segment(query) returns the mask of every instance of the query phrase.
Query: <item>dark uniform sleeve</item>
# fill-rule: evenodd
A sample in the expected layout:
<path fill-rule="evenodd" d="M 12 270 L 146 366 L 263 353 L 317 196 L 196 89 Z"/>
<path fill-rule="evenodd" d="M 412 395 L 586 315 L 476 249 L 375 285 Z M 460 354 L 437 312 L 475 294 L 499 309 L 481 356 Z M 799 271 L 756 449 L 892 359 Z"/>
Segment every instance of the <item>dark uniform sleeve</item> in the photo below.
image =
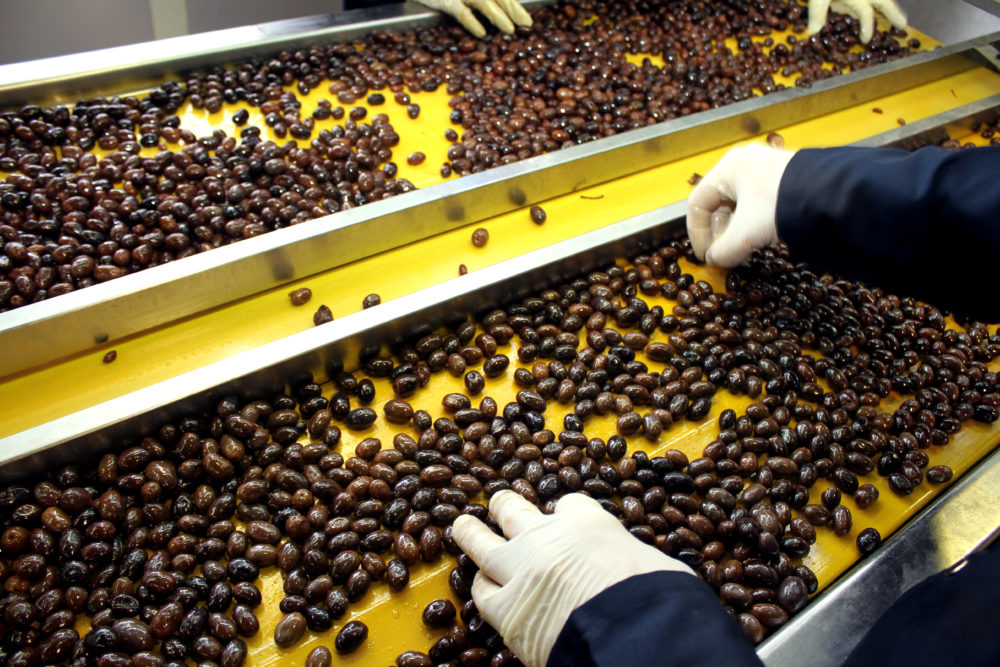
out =
<path fill-rule="evenodd" d="M 903 296 L 911 296 L 968 317 L 990 322 L 1000 321 L 1000 299 L 990 298 L 1000 256 L 1000 146 L 952 151 L 929 147 L 914 152 L 885 148 L 840 148 L 800 150 L 788 165 L 780 184 L 776 214 L 778 235 L 790 246 L 792 258 L 822 270 L 864 281 Z"/>
<path fill-rule="evenodd" d="M 842 667 L 855 667 L 905 665 L 1000 665 L 1000 642 L 997 637 L 996 611 L 1000 606 L 1000 544 L 995 542 L 988 550 L 974 554 L 960 568 L 931 576 L 905 593 L 876 622 L 850 654 Z"/>
<path fill-rule="evenodd" d="M 659 666 L 670 664 L 691 667 L 724 665 L 728 667 L 761 666 L 752 646 L 735 619 L 725 612 L 719 601 L 704 582 L 688 574 L 676 572 L 656 572 L 631 577 L 602 592 L 574 611 L 561 632 L 550 654 L 547 667 Z"/>

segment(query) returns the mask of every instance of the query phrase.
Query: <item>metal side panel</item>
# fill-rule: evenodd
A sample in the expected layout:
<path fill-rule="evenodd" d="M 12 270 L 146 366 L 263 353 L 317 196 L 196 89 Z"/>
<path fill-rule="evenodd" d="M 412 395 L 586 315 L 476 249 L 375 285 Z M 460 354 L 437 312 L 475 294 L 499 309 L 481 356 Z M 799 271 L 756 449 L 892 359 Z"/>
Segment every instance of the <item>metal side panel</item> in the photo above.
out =
<path fill-rule="evenodd" d="M 899 4 L 906 14 L 910 26 L 942 43 L 952 43 L 991 32 L 1000 29 L 1000 0 L 963 0 L 953 1 L 931 0 L 899 0 Z"/>
<path fill-rule="evenodd" d="M 1000 452 L 994 452 L 889 539 L 870 557 L 862 562 L 815 600 L 778 632 L 758 647 L 758 655 L 767 666 L 823 667 L 840 665 L 876 620 L 906 591 L 930 575 L 948 569 L 995 538 L 1000 525 Z"/>
<path fill-rule="evenodd" d="M 290 379 L 311 372 L 318 380 L 326 377 L 328 368 L 356 368 L 361 350 L 378 350 L 382 345 L 398 339 L 411 340 L 447 323 L 459 323 L 471 315 L 571 278 L 682 232 L 686 207 L 681 203 L 663 207 L 411 294 L 251 350 L 0 440 L 0 484 L 70 461 L 78 461 L 91 454 L 107 450 L 114 443 L 144 435 L 168 420 L 208 408 L 224 395 L 257 396 L 282 390 Z"/>
<path fill-rule="evenodd" d="M 37 303 L 0 315 L 0 349 L 17 350 L 17 355 L 0 355 L 0 377 L 84 350 L 97 342 L 124 337 L 309 275 L 530 204 L 607 181 L 858 104 L 980 66 L 984 61 L 977 48 L 999 38 L 1000 33 L 815 83 L 810 88 L 794 88 L 551 153 L 325 217 Z"/>
<path fill-rule="evenodd" d="M 964 0 L 965 3 L 972 5 L 995 17 L 1000 17 L 1000 0 Z M 928 4 L 934 1 L 932 0 L 921 0 L 921 4 Z"/>
<path fill-rule="evenodd" d="M 1000 118 L 1000 93 L 973 103 L 961 106 L 947 112 L 914 122 L 854 143 L 853 145 L 870 147 L 883 146 L 899 147 L 912 150 L 931 145 L 937 145 L 950 138 L 945 126 L 956 125 L 972 131 L 985 124 L 990 124 Z"/>

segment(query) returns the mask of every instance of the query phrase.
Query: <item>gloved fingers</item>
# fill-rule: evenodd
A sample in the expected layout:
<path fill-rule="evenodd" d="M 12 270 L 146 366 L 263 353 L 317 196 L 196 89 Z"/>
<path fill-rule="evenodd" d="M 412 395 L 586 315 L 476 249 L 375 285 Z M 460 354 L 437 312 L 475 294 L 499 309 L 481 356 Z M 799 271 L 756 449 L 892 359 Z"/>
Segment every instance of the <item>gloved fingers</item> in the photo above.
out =
<path fill-rule="evenodd" d="M 530 27 L 533 23 L 532 19 L 529 13 L 523 8 L 518 0 L 496 0 L 497 2 L 515 24 L 524 27 Z"/>
<path fill-rule="evenodd" d="M 479 39 L 486 37 L 486 30 L 468 7 L 463 2 L 459 1 L 455 3 L 457 6 L 453 14 L 458 21 L 462 24 L 465 29 Z"/>
<path fill-rule="evenodd" d="M 496 572 L 495 564 L 498 560 L 497 556 L 500 552 L 500 548 L 509 543 L 504 538 L 496 534 L 480 520 L 469 515 L 461 515 L 453 523 L 453 538 L 460 548 L 484 571 L 491 576 L 497 577 L 502 581 L 507 579 Z"/>
<path fill-rule="evenodd" d="M 871 0 L 841 0 L 844 6 L 850 9 L 860 23 L 860 41 L 865 44 L 869 42 L 873 36 L 875 23 L 874 13 Z"/>
<path fill-rule="evenodd" d="M 418 2 L 432 9 L 449 14 L 462 24 L 465 29 L 478 38 L 482 38 L 486 36 L 486 30 L 476 18 L 470 9 L 460 0 L 415 0 Z"/>
<path fill-rule="evenodd" d="M 905 13 L 894 0 L 872 0 L 871 5 L 887 18 L 895 28 L 901 30 L 907 28 L 907 18 Z"/>
<path fill-rule="evenodd" d="M 754 249 L 750 244 L 749 240 L 731 233 L 728 238 L 721 238 L 715 242 L 706 254 L 706 264 L 726 269 L 732 269 L 739 265 L 751 254 Z"/>
<path fill-rule="evenodd" d="M 544 521 L 544 516 L 537 507 L 533 505 L 516 492 L 509 490 L 504 490 L 497 493 L 490 499 L 489 506 L 490 513 L 508 539 L 513 539 L 520 534 Z"/>
<path fill-rule="evenodd" d="M 475 575 L 471 588 L 471 594 L 477 609 L 484 620 L 496 629 L 500 629 L 503 619 L 503 611 L 498 603 L 497 596 L 502 587 L 481 571 Z"/>
<path fill-rule="evenodd" d="M 693 190 L 689 196 L 688 201 L 686 219 L 687 232 L 690 239 L 694 253 L 700 259 L 704 260 L 706 252 L 712 241 L 712 214 L 723 202 L 723 198 L 717 189 L 703 179 Z"/>
<path fill-rule="evenodd" d="M 497 4 L 494 0 L 464 0 L 465 3 L 473 7 L 486 16 L 489 21 L 501 31 L 505 33 L 510 34 L 514 32 L 514 25 L 511 20 L 507 15 Z"/>
<path fill-rule="evenodd" d="M 716 238 L 706 253 L 706 260 L 708 264 L 728 269 L 734 268 L 740 264 L 755 250 L 766 245 L 766 240 L 758 239 L 752 232 L 757 226 L 742 216 L 738 204 L 726 229 Z"/>
<path fill-rule="evenodd" d="M 734 211 L 735 205 L 730 202 L 726 202 L 718 208 L 712 213 L 710 226 L 712 239 L 717 238 L 722 235 L 729 225 Z"/>
<path fill-rule="evenodd" d="M 809 0 L 808 5 L 808 22 L 807 31 L 809 35 L 813 35 L 821 31 L 826 23 L 828 13 L 831 0 Z"/>

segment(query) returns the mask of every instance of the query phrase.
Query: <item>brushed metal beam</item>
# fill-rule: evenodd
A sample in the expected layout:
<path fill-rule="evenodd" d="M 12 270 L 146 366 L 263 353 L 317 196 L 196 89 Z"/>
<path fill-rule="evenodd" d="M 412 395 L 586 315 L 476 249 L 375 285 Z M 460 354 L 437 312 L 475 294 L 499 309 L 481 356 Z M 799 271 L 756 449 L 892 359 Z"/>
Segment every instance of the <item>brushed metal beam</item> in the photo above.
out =
<path fill-rule="evenodd" d="M 947 125 L 958 125 L 971 130 L 985 124 L 994 123 L 1000 116 L 1000 93 L 956 108 L 859 141 L 851 145 L 877 147 L 878 146 L 897 147 L 913 150 L 930 145 L 936 145 L 950 138 L 946 129 Z"/>
<path fill-rule="evenodd" d="M 64 463 L 82 460 L 126 440 L 142 437 L 165 422 L 193 412 L 209 409 L 224 395 L 235 394 L 246 397 L 267 395 L 283 389 L 290 379 L 308 374 L 323 382 L 329 368 L 357 369 L 360 354 L 396 340 L 412 340 L 448 323 L 458 324 L 471 314 L 487 310 L 575 276 L 673 236 L 683 229 L 686 206 L 683 202 L 666 206 L 488 267 L 239 354 L 5 438 L 0 439 L 0 484 Z"/>
<path fill-rule="evenodd" d="M 464 177 L 304 223 L 0 314 L 0 349 L 17 350 L 17 354 L 0 355 L 0 377 L 85 350 L 94 344 L 119 338 L 414 241 L 522 207 L 871 100 L 980 66 L 979 46 L 1000 39 L 999 33 L 815 83 L 808 88 L 794 88 L 632 131 Z"/>

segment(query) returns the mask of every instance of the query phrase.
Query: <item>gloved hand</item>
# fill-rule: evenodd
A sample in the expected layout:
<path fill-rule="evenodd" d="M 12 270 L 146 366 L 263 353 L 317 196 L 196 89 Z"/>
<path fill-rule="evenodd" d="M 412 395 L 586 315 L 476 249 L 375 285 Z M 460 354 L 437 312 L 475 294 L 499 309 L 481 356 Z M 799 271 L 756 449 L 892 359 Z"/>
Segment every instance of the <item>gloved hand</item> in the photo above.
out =
<path fill-rule="evenodd" d="M 689 567 L 631 536 L 619 521 L 588 496 L 572 492 L 558 501 L 553 515 L 545 515 L 516 492 L 505 490 L 493 495 L 489 504 L 490 511 L 508 539 L 498 536 L 476 518 L 463 514 L 453 523 L 453 536 L 458 544 L 480 567 L 472 586 L 472 594 L 479 612 L 487 622 L 499 631 L 505 642 L 527 667 L 545 667 L 550 652 L 572 611 L 609 587 L 632 576 L 658 571 L 676 571 L 694 574 Z"/>
<path fill-rule="evenodd" d="M 846 13 L 859 20 L 861 29 L 860 36 L 861 43 L 868 43 L 873 36 L 875 21 L 874 10 L 881 12 L 896 28 L 901 30 L 907 28 L 907 20 L 905 14 L 899 7 L 894 0 L 844 0 L 831 2 L 831 0 L 808 0 L 808 33 L 812 35 L 818 33 L 826 23 L 829 8 L 841 13 Z"/>
<path fill-rule="evenodd" d="M 455 18 L 471 33 L 478 38 L 486 36 L 486 31 L 473 14 L 469 7 L 476 9 L 483 14 L 501 31 L 509 34 L 514 32 L 514 25 L 528 27 L 532 26 L 532 19 L 528 12 L 521 6 L 517 0 L 415 0 L 430 8 L 447 13 Z"/>
<path fill-rule="evenodd" d="M 731 269 L 743 262 L 753 251 L 767 246 L 778 241 L 775 217 L 779 184 L 785 169 L 794 153 L 759 145 L 748 145 L 730 150 L 711 171 L 699 182 L 688 198 L 687 229 L 695 254 L 709 264 Z"/>

